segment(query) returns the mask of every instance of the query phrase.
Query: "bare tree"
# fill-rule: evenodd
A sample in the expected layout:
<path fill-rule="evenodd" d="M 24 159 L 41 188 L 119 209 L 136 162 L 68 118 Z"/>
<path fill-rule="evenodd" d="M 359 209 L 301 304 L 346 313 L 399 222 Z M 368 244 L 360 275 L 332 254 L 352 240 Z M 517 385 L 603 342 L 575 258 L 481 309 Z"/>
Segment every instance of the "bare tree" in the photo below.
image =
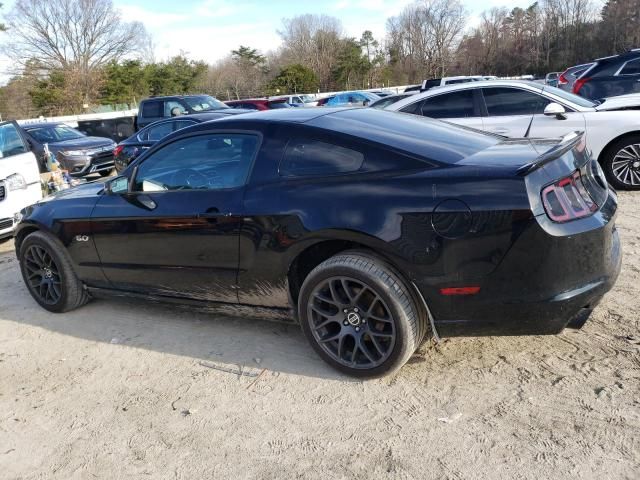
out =
<path fill-rule="evenodd" d="M 144 28 L 139 22 L 130 23 L 124 22 L 110 0 L 17 0 L 6 17 L 10 40 L 4 47 L 4 52 L 15 61 L 17 66 L 24 67 L 31 59 L 36 59 L 44 71 L 60 71 L 71 80 L 74 89 L 79 89 L 86 103 L 95 90 L 96 72 L 106 64 L 137 52 L 142 40 L 147 38 Z"/>
<path fill-rule="evenodd" d="M 467 13 L 460 0 L 420 0 L 406 7 L 399 16 L 389 19 L 387 23 L 388 43 L 392 55 L 410 71 L 409 76 L 412 81 L 419 81 L 426 77 L 444 75 L 451 61 L 452 53 L 456 48 L 465 25 Z"/>
<path fill-rule="evenodd" d="M 313 70 L 317 75 L 322 89 L 329 89 L 332 81 L 332 72 L 335 66 L 339 51 L 342 47 L 342 25 L 338 19 L 325 15 L 306 14 L 288 19 L 283 19 L 283 28 L 278 32 L 282 38 L 284 45 L 282 55 L 291 63 L 301 64 Z"/>

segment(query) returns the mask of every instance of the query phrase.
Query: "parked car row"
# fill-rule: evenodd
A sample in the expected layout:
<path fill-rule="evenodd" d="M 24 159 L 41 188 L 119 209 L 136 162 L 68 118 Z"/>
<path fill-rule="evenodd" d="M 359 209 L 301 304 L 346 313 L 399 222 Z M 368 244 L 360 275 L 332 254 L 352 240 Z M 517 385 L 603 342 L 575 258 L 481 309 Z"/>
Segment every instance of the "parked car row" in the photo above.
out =
<path fill-rule="evenodd" d="M 569 90 L 576 94 L 586 98 L 594 100 L 635 93 L 640 93 L 640 49 L 635 49 L 622 54 L 598 59 L 593 62 L 568 68 L 558 77 L 558 84 L 562 89 Z"/>
<path fill-rule="evenodd" d="M 448 86 L 409 96 L 385 107 L 389 110 L 434 118 L 504 136 L 518 138 L 554 138 L 576 131 L 585 131 L 586 144 L 591 153 L 603 168 L 607 179 L 615 188 L 640 190 L 640 95 L 607 98 L 597 103 L 556 88 L 533 82 L 501 80 L 496 80 Z"/>

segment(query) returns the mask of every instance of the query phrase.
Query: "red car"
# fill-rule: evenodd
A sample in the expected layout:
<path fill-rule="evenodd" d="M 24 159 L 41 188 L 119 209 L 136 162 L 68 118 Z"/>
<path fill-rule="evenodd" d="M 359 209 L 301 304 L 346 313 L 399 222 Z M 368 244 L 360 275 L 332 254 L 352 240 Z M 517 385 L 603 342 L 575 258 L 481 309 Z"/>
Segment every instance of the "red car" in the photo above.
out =
<path fill-rule="evenodd" d="M 284 100 L 272 100 L 261 98 L 263 99 L 248 99 L 228 101 L 224 103 L 232 108 L 235 108 L 251 110 L 257 110 L 261 111 L 266 110 L 282 108 L 292 108 L 289 104 L 285 103 Z"/>

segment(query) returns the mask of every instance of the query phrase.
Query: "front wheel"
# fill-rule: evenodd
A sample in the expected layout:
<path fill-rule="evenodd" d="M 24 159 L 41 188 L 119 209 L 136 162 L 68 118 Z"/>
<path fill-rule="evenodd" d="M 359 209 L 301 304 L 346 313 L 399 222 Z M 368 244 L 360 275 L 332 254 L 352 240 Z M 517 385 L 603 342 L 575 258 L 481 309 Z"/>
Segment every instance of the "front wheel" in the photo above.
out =
<path fill-rule="evenodd" d="M 115 169 L 110 169 L 108 170 L 104 170 L 99 172 L 100 176 L 103 177 L 108 177 L 112 175 L 114 173 Z"/>
<path fill-rule="evenodd" d="M 354 251 L 336 255 L 317 266 L 305 279 L 299 296 L 298 311 L 304 333 L 314 349 L 323 360 L 342 372 L 353 376 L 373 378 L 391 373 L 403 366 L 419 346 L 427 331 L 426 315 L 416 303 L 410 289 L 392 268 L 383 261 L 361 252 Z"/>
<path fill-rule="evenodd" d="M 602 165 L 609 183 L 617 189 L 630 190 L 636 190 L 640 189 L 640 135 L 632 135 L 621 139 L 612 144 L 605 152 L 602 159 Z"/>
<path fill-rule="evenodd" d="M 23 279 L 30 293 L 39 305 L 52 312 L 64 312 L 72 310 L 86 303 L 89 299 L 88 295 L 74 272 L 71 262 L 62 243 L 52 236 L 43 232 L 34 232 L 26 237 L 20 247 L 20 266 Z"/>

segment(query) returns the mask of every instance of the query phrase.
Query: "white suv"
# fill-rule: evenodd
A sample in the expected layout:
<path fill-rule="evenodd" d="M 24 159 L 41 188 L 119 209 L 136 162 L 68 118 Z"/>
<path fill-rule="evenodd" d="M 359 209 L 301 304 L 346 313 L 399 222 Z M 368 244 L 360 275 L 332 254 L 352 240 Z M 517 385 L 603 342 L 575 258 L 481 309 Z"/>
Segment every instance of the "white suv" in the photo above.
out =
<path fill-rule="evenodd" d="M 20 219 L 20 211 L 24 208 L 35 203 L 42 198 L 42 193 L 38 165 L 35 155 L 30 151 L 19 127 L 13 122 L 2 122 L 0 126 L 0 239 L 12 236 L 16 225 Z"/>

